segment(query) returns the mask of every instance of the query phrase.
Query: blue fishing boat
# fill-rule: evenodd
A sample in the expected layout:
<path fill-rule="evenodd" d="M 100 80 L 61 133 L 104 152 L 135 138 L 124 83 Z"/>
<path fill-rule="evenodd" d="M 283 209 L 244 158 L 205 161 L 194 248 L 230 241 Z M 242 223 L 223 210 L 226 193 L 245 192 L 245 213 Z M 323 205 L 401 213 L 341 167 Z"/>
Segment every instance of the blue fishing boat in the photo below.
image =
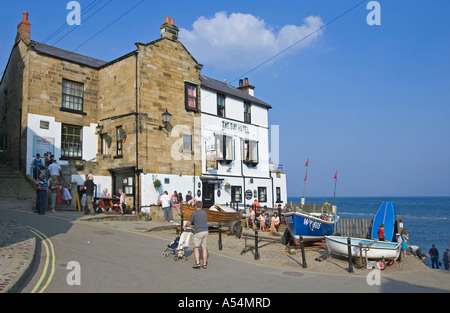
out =
<path fill-rule="evenodd" d="M 304 242 L 313 241 L 318 241 L 323 240 L 325 236 L 334 235 L 336 225 L 339 219 L 339 216 L 335 214 L 311 213 L 299 212 L 287 212 L 284 214 L 288 230 L 294 239 L 299 239 L 302 235 Z"/>

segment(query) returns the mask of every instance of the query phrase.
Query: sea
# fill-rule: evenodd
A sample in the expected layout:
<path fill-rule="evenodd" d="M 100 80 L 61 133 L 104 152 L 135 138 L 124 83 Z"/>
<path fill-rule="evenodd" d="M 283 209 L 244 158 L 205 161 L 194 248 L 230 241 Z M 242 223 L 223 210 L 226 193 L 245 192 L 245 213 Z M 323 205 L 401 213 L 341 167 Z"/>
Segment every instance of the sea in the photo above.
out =
<path fill-rule="evenodd" d="M 345 219 L 374 219 L 377 212 L 380 206 L 383 201 L 390 201 L 394 203 L 396 208 L 397 214 L 403 222 L 403 226 L 407 229 L 409 236 L 409 244 L 415 246 L 419 246 L 422 254 L 427 254 L 434 243 L 439 252 L 439 260 L 442 264 L 439 269 L 444 269 L 443 262 L 443 255 L 446 249 L 450 249 L 450 197 L 336 197 L 335 203 L 339 217 Z M 333 204 L 333 198 L 328 197 L 305 197 L 305 204 L 323 204 L 327 199 Z M 288 197 L 288 203 L 299 204 L 301 201 L 301 197 Z M 428 257 L 424 262 L 431 267 L 431 261 Z"/>

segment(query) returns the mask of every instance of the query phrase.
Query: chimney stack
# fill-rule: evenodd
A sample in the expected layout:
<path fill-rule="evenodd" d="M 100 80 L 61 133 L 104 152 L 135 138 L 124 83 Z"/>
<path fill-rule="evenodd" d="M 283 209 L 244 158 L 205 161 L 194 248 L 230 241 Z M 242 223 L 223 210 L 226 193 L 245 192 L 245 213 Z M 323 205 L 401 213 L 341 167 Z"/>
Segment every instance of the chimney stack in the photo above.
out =
<path fill-rule="evenodd" d="M 249 95 L 254 97 L 254 91 L 255 87 L 249 84 L 249 79 L 247 78 L 246 77 L 243 81 L 242 78 L 239 82 L 239 86 L 238 89 L 249 94 Z"/>
<path fill-rule="evenodd" d="M 172 40 L 178 40 L 179 27 L 175 26 L 175 21 L 169 17 L 167 17 L 165 18 L 165 22 L 161 27 L 161 37 L 164 38 Z"/>
<path fill-rule="evenodd" d="M 20 39 L 21 38 L 26 40 L 30 40 L 31 36 L 31 24 L 28 20 L 28 16 L 29 16 L 28 12 L 24 12 L 22 21 L 18 24 L 17 29 L 17 35 L 15 41 L 16 44 Z"/>

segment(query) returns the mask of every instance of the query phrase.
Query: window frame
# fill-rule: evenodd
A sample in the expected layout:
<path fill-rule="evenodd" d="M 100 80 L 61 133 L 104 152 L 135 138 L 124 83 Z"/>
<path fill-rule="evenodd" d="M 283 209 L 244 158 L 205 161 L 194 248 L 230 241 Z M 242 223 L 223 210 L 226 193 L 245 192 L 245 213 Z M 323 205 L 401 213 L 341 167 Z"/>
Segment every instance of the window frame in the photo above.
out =
<path fill-rule="evenodd" d="M 193 152 L 192 145 L 193 147 L 192 135 L 188 134 L 184 134 L 182 135 L 183 143 L 183 153 L 191 153 Z M 187 143 L 188 145 L 190 147 L 187 147 Z"/>
<path fill-rule="evenodd" d="M 62 94 L 61 92 L 62 97 L 61 102 L 61 110 L 63 111 L 77 113 L 84 113 L 84 102 L 85 88 L 85 84 L 67 79 L 63 78 L 62 83 Z M 72 103 L 74 107 L 76 103 L 75 101 L 69 102 L 71 101 L 66 101 L 66 97 L 72 97 L 76 99 L 81 99 L 81 104 L 77 104 L 82 108 L 72 108 L 66 103 Z M 74 88 L 65 86 L 65 83 L 77 84 L 81 86 L 81 87 L 80 91 Z M 64 92 L 68 90 L 74 90 L 80 92 L 81 92 L 81 96 L 72 94 L 70 93 L 66 93 L 66 92 Z"/>
<path fill-rule="evenodd" d="M 267 187 L 258 187 L 258 202 L 267 202 Z"/>
<path fill-rule="evenodd" d="M 257 141 L 246 139 L 243 143 L 243 163 L 249 166 L 253 166 L 253 167 L 259 164 L 259 142 Z M 255 155 L 254 157 L 253 154 L 252 144 L 256 145 L 256 151 L 254 151 Z"/>
<path fill-rule="evenodd" d="M 216 157 L 217 161 L 220 162 L 224 162 L 228 164 L 234 161 L 235 159 L 235 140 L 232 136 L 228 136 L 224 134 L 214 134 L 215 141 Z M 220 144 L 218 144 L 218 141 L 220 141 Z M 228 143 L 230 143 L 230 146 L 228 146 Z"/>
<path fill-rule="evenodd" d="M 123 139 L 119 140 L 119 133 L 123 128 L 123 126 L 117 126 L 116 129 L 116 157 L 120 158 L 123 157 L 124 153 L 124 150 L 123 145 L 124 141 Z"/>
<path fill-rule="evenodd" d="M 74 125 L 67 124 L 63 124 L 61 130 L 61 159 L 65 160 L 70 159 L 81 160 L 83 155 L 83 127 Z M 67 137 L 70 137 L 79 138 L 78 149 L 76 149 L 76 155 L 70 155 L 70 151 L 72 147 L 72 153 L 75 154 L 74 144 L 78 142 L 74 140 L 67 140 Z M 74 130 L 78 129 L 80 133 L 77 136 L 73 130 L 71 134 L 64 131 L 70 129 Z M 65 147 L 68 142 L 67 149 L 67 153 Z M 66 137 L 66 139 L 63 138 Z M 72 145 L 69 144 L 72 143 Z"/>
<path fill-rule="evenodd" d="M 198 85 L 189 82 L 185 82 L 185 109 L 188 111 L 198 112 L 198 106 L 199 100 L 198 102 L 199 94 L 199 90 Z M 195 89 L 195 95 L 193 96 L 191 96 L 189 91 L 190 89 L 191 88 Z M 191 100 L 194 96 L 195 97 L 194 102 L 195 100 L 195 107 L 190 106 Z"/>
<path fill-rule="evenodd" d="M 252 118 L 251 114 L 252 108 L 252 106 L 250 102 L 244 101 L 244 123 L 246 123 L 251 124 Z"/>
<path fill-rule="evenodd" d="M 242 186 L 231 186 L 231 202 L 236 203 L 242 203 L 243 199 L 242 188 Z M 236 192 L 236 190 L 239 190 L 240 192 L 238 194 L 239 195 L 238 200 L 235 199 L 237 194 Z"/>
<path fill-rule="evenodd" d="M 220 117 L 225 117 L 226 111 L 226 97 L 224 94 L 218 93 L 217 94 L 217 116 Z"/>
<path fill-rule="evenodd" d="M 277 185 L 276 190 L 276 203 L 283 203 L 281 193 L 281 187 L 278 187 Z"/>

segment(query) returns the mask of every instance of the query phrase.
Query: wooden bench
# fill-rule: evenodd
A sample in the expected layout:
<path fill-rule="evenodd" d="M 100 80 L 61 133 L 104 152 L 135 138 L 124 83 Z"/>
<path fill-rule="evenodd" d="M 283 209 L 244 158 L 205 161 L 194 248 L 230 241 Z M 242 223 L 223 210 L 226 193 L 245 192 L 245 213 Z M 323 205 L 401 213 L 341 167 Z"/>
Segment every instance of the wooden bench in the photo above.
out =
<path fill-rule="evenodd" d="M 121 200 L 118 198 L 105 198 L 95 197 L 93 201 L 93 205 L 96 212 L 98 209 L 102 209 L 104 213 L 104 214 L 108 214 L 108 210 L 111 209 L 112 209 L 113 213 L 116 214 L 116 210 L 117 206 L 113 205 L 115 204 L 113 203 Z"/>

